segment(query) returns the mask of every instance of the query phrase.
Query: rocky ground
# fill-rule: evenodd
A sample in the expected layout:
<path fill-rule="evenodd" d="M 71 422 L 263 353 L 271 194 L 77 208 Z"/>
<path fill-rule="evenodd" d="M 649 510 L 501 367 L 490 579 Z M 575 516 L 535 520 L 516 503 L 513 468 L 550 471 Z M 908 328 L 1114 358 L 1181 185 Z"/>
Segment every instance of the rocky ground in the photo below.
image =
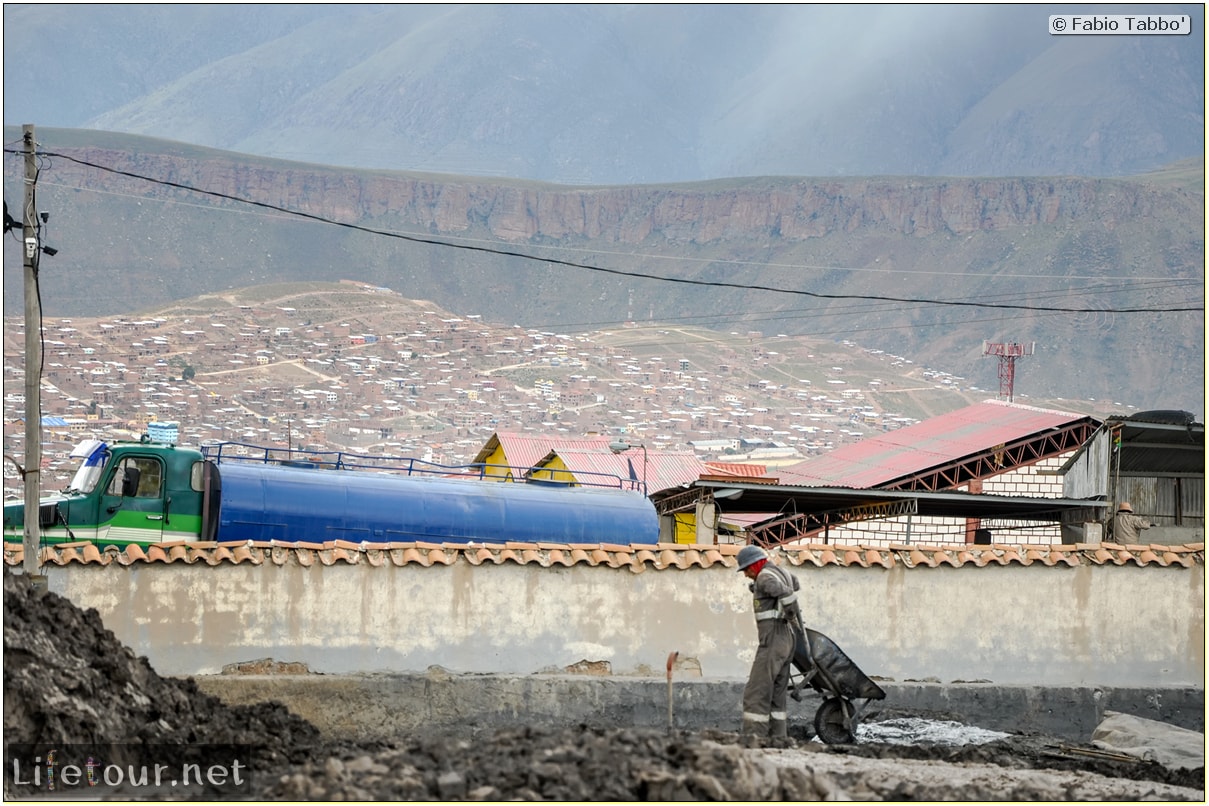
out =
<path fill-rule="evenodd" d="M 84 784 L 70 785 L 68 765 L 74 756 L 105 754 L 107 777 L 119 759 L 117 780 L 83 794 L 124 799 L 190 797 L 170 783 L 156 790 L 121 772 L 139 761 L 210 764 L 238 756 L 206 795 L 265 800 L 802 800 L 1205 801 L 1205 769 L 1176 771 L 1149 761 L 1125 761 L 1087 746 L 1076 747 L 1045 736 L 1012 736 L 984 743 L 954 746 L 933 742 L 904 744 L 866 740 L 851 746 L 828 746 L 803 736 L 756 744 L 724 731 L 684 732 L 579 726 L 537 726 L 488 733 L 474 730 L 403 736 L 393 743 L 327 743 L 314 727 L 277 704 L 233 708 L 199 691 L 193 681 L 162 677 L 105 629 L 95 610 L 82 611 L 57 594 L 34 591 L 22 577 L 4 574 L 4 675 L 5 797 L 78 798 Z M 54 793 L 48 787 L 48 776 L 59 783 Z"/>

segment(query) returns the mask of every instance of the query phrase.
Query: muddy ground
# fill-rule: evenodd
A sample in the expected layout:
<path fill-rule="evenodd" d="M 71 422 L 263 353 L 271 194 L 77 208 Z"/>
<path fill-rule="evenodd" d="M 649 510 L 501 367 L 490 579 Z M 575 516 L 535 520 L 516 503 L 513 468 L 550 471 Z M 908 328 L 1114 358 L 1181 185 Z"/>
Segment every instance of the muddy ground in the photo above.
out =
<path fill-rule="evenodd" d="M 209 762 L 239 757 L 206 795 L 264 800 L 796 800 L 1205 801 L 1205 769 L 1174 771 L 1152 762 L 1109 759 L 1090 745 L 1077 746 L 1046 736 L 1013 736 L 988 743 L 967 745 L 863 743 L 847 746 L 824 745 L 805 735 L 755 744 L 727 731 L 677 732 L 579 726 L 540 726 L 488 732 L 471 729 L 400 737 L 393 743 L 329 743 L 309 724 L 276 703 L 232 708 L 201 692 L 191 680 L 162 677 L 105 629 L 95 610 L 82 611 L 60 596 L 32 589 L 24 577 L 4 574 L 4 693 L 5 799 L 92 796 L 135 799 L 196 797 L 170 784 L 154 790 L 132 773 L 134 761 Z M 105 776 L 126 761 L 132 774 L 90 791 L 69 781 L 67 763 L 85 750 L 106 755 Z M 50 749 L 55 749 L 57 790 L 49 791 L 44 771 Z"/>

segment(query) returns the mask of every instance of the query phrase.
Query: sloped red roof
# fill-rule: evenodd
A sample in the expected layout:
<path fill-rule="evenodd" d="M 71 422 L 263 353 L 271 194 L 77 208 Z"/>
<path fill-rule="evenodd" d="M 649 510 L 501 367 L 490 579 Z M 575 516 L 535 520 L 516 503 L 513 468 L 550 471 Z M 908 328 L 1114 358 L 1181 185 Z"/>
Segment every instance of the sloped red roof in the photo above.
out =
<path fill-rule="evenodd" d="M 509 467 L 530 468 L 535 466 L 554 449 L 565 448 L 591 449 L 609 453 L 610 438 L 600 435 L 580 437 L 568 437 L 554 436 L 544 433 L 535 433 L 500 431 L 493 435 L 479 452 L 473 462 L 477 463 L 482 462 L 495 451 L 497 446 L 502 446 Z"/>
<path fill-rule="evenodd" d="M 705 463 L 712 472 L 722 475 L 745 477 L 761 477 L 766 475 L 767 469 L 765 465 L 760 465 L 732 462 L 720 462 L 707 459 Z"/>
<path fill-rule="evenodd" d="M 829 453 L 777 470 L 782 484 L 809 486 L 831 486 L 861 489 L 875 488 L 956 460 L 1084 419 L 1087 415 L 1045 409 L 997 400 L 988 400 L 919 423 L 844 446 Z"/>
<path fill-rule="evenodd" d="M 597 448 L 557 447 L 550 452 L 557 455 L 572 474 L 583 473 L 604 473 L 639 482 L 645 480 L 649 493 L 682 485 L 695 481 L 710 470 L 692 451 L 675 451 L 647 450 L 645 468 L 643 451 L 639 448 L 616 454 L 609 450 L 606 441 L 604 449 Z"/>

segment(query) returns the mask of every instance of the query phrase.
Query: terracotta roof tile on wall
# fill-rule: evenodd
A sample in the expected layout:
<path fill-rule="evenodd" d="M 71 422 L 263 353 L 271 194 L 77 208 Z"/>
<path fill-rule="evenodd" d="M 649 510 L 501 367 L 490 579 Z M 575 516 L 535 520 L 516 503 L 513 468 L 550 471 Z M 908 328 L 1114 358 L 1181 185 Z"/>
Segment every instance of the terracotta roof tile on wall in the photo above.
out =
<path fill-rule="evenodd" d="M 464 561 L 472 565 L 530 564 L 542 567 L 601 566 L 638 572 L 736 566 L 739 544 L 659 544 L 652 546 L 584 544 L 512 543 L 506 545 L 401 543 L 362 546 L 340 541 L 302 547 L 264 542 L 247 545 L 185 544 L 164 548 L 159 545 L 100 550 L 86 543 L 63 544 L 42 549 L 40 562 L 57 566 L 91 565 L 128 567 L 135 564 L 192 565 L 216 566 L 226 564 L 329 566 L 338 564 L 445 566 Z M 1180 545 L 1120 545 L 1106 543 L 1041 546 L 996 545 L 947 547 L 916 545 L 895 545 L 885 548 L 815 544 L 786 546 L 773 550 L 773 554 L 792 567 L 935 568 L 943 565 L 957 568 L 1013 565 L 1046 567 L 1111 565 L 1162 568 L 1176 566 L 1188 568 L 1205 564 L 1204 543 Z M 3 560 L 8 567 L 21 566 L 24 554 L 21 544 L 5 543 Z"/>

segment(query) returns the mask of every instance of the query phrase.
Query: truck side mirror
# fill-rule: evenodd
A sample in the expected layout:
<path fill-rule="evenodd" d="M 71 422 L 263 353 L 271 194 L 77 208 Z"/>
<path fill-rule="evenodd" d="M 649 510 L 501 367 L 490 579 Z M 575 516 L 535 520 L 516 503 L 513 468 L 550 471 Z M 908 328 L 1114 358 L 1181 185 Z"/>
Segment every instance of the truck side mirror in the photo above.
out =
<path fill-rule="evenodd" d="M 135 497 L 137 493 L 139 486 L 141 472 L 137 467 L 129 466 L 125 468 L 121 491 L 122 497 Z"/>

